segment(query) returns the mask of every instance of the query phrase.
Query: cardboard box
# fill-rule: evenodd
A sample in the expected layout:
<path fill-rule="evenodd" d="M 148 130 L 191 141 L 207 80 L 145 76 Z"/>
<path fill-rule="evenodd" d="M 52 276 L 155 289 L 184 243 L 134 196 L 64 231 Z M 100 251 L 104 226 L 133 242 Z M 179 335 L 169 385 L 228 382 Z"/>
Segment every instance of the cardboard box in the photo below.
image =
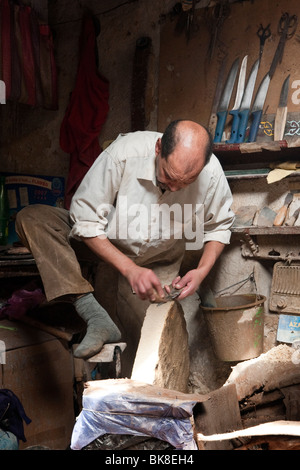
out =
<path fill-rule="evenodd" d="M 47 333 L 41 331 L 18 322 L 12 322 L 8 320 L 0 320 L 0 329 L 1 350 L 0 359 L 0 386 L 11 390 L 19 398 L 27 415 L 32 421 L 29 425 L 24 424 L 24 431 L 27 442 L 20 441 L 20 450 L 32 446 L 45 446 L 54 450 L 64 450 L 69 446 L 75 419 L 74 414 L 73 391 L 73 358 L 71 353 L 64 342 Z"/>
<path fill-rule="evenodd" d="M 10 215 L 8 231 L 8 243 L 9 245 L 19 240 L 15 230 L 15 222 L 16 214 L 24 207 L 31 204 L 42 204 L 54 206 L 63 207 L 64 201 L 64 189 L 65 183 L 63 177 L 30 175 L 6 174 L 5 183 L 8 195 L 10 211 Z"/>

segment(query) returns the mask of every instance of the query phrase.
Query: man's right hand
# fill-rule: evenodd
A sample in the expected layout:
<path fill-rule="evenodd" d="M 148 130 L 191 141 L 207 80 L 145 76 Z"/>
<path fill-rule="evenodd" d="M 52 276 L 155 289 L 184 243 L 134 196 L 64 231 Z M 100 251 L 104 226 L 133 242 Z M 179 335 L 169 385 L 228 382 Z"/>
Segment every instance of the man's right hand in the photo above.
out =
<path fill-rule="evenodd" d="M 102 259 L 116 268 L 128 281 L 133 291 L 143 300 L 148 300 L 151 302 L 159 302 L 166 296 L 159 280 L 155 273 L 150 269 L 141 267 L 137 265 L 110 242 L 106 236 L 98 237 L 85 238 L 81 238 L 87 246 Z"/>
<path fill-rule="evenodd" d="M 131 268 L 126 277 L 130 284 L 133 291 L 140 299 L 144 300 L 148 300 L 151 302 L 159 302 L 165 297 L 165 293 L 159 280 L 155 273 L 150 269 L 137 266 Z"/>

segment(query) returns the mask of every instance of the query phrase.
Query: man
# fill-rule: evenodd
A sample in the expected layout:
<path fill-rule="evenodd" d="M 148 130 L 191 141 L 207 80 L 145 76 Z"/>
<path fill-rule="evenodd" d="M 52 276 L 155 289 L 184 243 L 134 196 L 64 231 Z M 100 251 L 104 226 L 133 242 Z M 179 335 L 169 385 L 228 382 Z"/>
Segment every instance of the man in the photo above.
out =
<path fill-rule="evenodd" d="M 201 227 L 202 243 L 196 249 L 204 248 L 197 269 L 190 270 L 182 278 L 175 276 L 172 283 L 175 288 L 182 289 L 178 299 L 183 299 L 196 291 L 213 266 L 230 239 L 230 230 L 234 217 L 230 208 L 232 199 L 228 184 L 219 162 L 212 153 L 212 139 L 206 129 L 197 123 L 185 120 L 171 122 L 164 134 L 148 131 L 131 133 L 119 136 L 97 159 L 87 173 L 73 197 L 69 213 L 63 209 L 46 206 L 28 206 L 18 214 L 16 228 L 21 239 L 34 256 L 42 279 L 47 299 L 51 300 L 68 294 L 74 296 L 74 305 L 78 313 L 87 323 L 86 335 L 73 354 L 77 357 L 88 358 L 100 351 L 104 343 L 117 341 L 121 338 L 119 330 L 93 295 L 93 288 L 82 276 L 75 249 L 77 239 L 99 258 L 116 268 L 129 284 L 133 292 L 139 299 L 152 302 L 163 299 L 165 294 L 160 278 L 155 272 L 155 266 L 175 265 L 179 269 L 186 247 L 186 238 L 199 237 L 200 229 L 190 232 L 203 207 L 203 223 Z M 160 218 L 167 213 L 172 219 L 173 224 L 162 223 Z"/>

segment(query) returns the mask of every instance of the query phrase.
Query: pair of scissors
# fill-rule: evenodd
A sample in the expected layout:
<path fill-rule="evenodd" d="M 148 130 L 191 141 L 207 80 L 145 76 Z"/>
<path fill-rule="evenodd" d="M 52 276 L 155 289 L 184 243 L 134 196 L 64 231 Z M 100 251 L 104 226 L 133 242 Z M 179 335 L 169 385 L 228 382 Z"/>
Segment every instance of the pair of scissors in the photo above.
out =
<path fill-rule="evenodd" d="M 260 26 L 257 32 L 257 36 L 259 37 L 260 41 L 260 45 L 259 60 L 261 59 L 265 42 L 267 38 L 269 38 L 271 35 L 270 24 L 269 24 L 264 28 L 261 23 Z"/>

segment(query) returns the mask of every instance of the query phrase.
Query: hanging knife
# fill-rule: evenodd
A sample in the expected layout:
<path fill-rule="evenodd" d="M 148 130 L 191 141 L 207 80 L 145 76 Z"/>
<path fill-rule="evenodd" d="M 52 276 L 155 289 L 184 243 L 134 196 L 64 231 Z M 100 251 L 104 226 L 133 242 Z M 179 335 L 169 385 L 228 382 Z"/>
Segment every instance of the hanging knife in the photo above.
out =
<path fill-rule="evenodd" d="M 274 127 L 274 139 L 275 141 L 279 141 L 283 139 L 284 132 L 286 123 L 287 113 L 287 103 L 289 87 L 289 82 L 290 74 L 285 80 L 282 86 L 280 97 L 279 105 L 276 112 Z"/>
<path fill-rule="evenodd" d="M 238 69 L 239 63 L 239 57 L 234 62 L 229 73 L 225 84 L 220 102 L 217 113 L 218 120 L 215 134 L 214 141 L 216 143 L 221 141 L 224 128 L 227 116 L 229 103 L 234 85 Z"/>
<path fill-rule="evenodd" d="M 234 105 L 232 109 L 229 114 L 233 116 L 233 120 L 231 130 L 231 134 L 230 139 L 226 143 L 233 143 L 235 142 L 238 129 L 239 125 L 239 110 L 244 91 L 245 85 L 245 81 L 247 64 L 248 56 L 245 56 L 243 60 L 241 65 L 237 88 L 236 96 Z"/>
<path fill-rule="evenodd" d="M 248 142 L 255 142 L 263 110 L 263 108 L 266 97 L 271 79 L 268 72 L 263 79 L 260 85 L 256 95 L 252 109 L 252 122 L 249 134 Z"/>
<path fill-rule="evenodd" d="M 225 73 L 226 64 L 227 60 L 227 55 L 223 60 L 219 71 L 215 93 L 212 106 L 210 119 L 209 121 L 208 128 L 211 134 L 214 135 L 215 133 L 217 121 L 217 111 L 218 105 L 220 101 L 222 90 L 222 85 Z"/>
<path fill-rule="evenodd" d="M 252 97 L 257 75 L 258 70 L 259 66 L 259 60 L 258 58 L 252 67 L 246 87 L 243 96 L 239 112 L 239 117 L 240 121 L 238 131 L 236 142 L 240 143 L 244 142 L 245 135 L 249 116 L 250 112 L 250 108 Z"/>

